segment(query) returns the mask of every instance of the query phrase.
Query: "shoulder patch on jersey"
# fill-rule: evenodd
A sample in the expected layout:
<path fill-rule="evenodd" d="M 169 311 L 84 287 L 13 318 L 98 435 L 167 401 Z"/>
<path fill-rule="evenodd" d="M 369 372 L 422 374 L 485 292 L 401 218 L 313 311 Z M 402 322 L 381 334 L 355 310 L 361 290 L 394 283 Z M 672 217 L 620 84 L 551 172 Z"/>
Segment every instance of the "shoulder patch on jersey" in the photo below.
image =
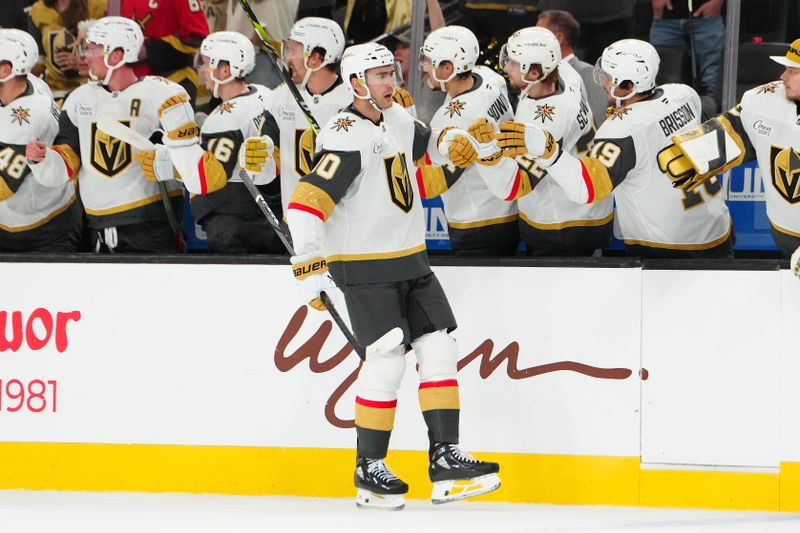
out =
<path fill-rule="evenodd" d="M 757 94 L 770 93 L 775 93 L 779 85 L 777 82 L 770 82 L 759 87 L 757 93 Z"/>
<path fill-rule="evenodd" d="M 553 123 L 553 117 L 555 114 L 555 106 L 547 104 L 541 104 L 536 106 L 536 110 L 534 114 L 534 120 L 541 120 L 543 125 L 547 120 Z"/>
<path fill-rule="evenodd" d="M 235 107 L 236 106 L 236 102 L 224 102 L 218 106 L 217 109 L 218 110 L 220 115 L 227 113 L 232 113 L 232 111 Z"/>
<path fill-rule="evenodd" d="M 20 106 L 21 107 L 11 108 L 11 123 L 16 123 L 21 126 L 23 123 L 30 124 L 31 113 L 29 108 L 25 108 Z"/>
<path fill-rule="evenodd" d="M 626 106 L 626 107 L 610 110 L 610 113 L 608 117 L 612 120 L 618 119 L 623 120 L 625 116 L 627 116 L 631 109 L 631 108 Z"/>
<path fill-rule="evenodd" d="M 447 105 L 445 112 L 448 113 L 450 118 L 457 116 L 462 116 L 462 112 L 466 106 L 466 102 L 460 99 L 451 100 Z"/>
<path fill-rule="evenodd" d="M 348 117 L 338 117 L 330 128 L 338 132 L 339 131 L 344 130 L 345 132 L 349 131 L 349 128 L 352 127 L 355 121 Z"/>

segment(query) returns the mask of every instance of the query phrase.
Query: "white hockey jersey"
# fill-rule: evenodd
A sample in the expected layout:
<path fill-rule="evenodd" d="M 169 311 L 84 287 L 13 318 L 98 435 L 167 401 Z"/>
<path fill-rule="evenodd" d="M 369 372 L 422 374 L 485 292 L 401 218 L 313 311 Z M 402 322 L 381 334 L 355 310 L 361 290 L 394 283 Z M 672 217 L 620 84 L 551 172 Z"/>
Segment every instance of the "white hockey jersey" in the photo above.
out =
<path fill-rule="evenodd" d="M 484 166 L 476 163 L 464 169 L 454 181 L 448 180 L 447 187 L 427 187 L 425 193 L 428 198 L 439 193 L 443 203 L 450 239 L 453 249 L 482 248 L 518 243 L 517 214 L 516 202 L 499 198 L 490 190 L 485 181 L 493 179 L 492 173 L 507 172 L 503 165 Z M 495 81 L 484 78 L 481 74 L 473 73 L 474 85 L 470 90 L 455 97 L 446 96 L 444 105 L 438 109 L 431 120 L 431 137 L 428 149 L 428 159 L 435 165 L 444 165 L 449 162 L 439 154 L 437 147 L 440 135 L 448 128 L 467 130 L 476 119 L 485 117 L 498 124 L 513 118 L 513 111 L 506 95 L 505 84 L 499 85 L 497 79 L 503 79 L 494 73 L 490 75 Z"/>
<path fill-rule="evenodd" d="M 699 97 L 692 88 L 679 84 L 668 84 L 657 88 L 648 99 L 617 109 L 598 129 L 590 154 L 580 159 L 562 152 L 547 171 L 564 189 L 569 198 L 582 203 L 596 203 L 614 192 L 619 223 L 625 243 L 670 250 L 706 250 L 723 244 L 730 237 L 731 221 L 719 183 L 709 183 L 699 192 L 687 193 L 675 188 L 659 169 L 656 157 L 659 151 L 671 143 L 673 134 L 698 126 L 701 110 Z"/>
<path fill-rule="evenodd" d="M 200 220 L 212 211 L 227 214 L 260 216 L 260 211 L 243 184 L 240 176 L 241 168 L 238 161 L 238 153 L 246 138 L 267 135 L 277 139 L 278 133 L 277 125 L 267 109 L 272 92 L 269 88 L 255 84 L 249 84 L 245 93 L 223 102 L 210 113 L 201 128 L 202 149 L 212 154 L 214 158 L 223 165 L 227 179 L 225 185 L 220 189 L 209 193 L 192 195 L 191 200 L 192 211 L 196 219 Z M 266 186 L 276 178 L 276 163 L 274 157 L 270 157 L 261 173 L 254 178 L 255 185 Z M 180 171 L 182 175 L 187 172 L 198 172 L 200 167 L 197 158 L 192 165 L 181 165 Z M 274 188 L 274 195 L 278 193 L 277 182 Z M 271 194 L 265 188 L 261 194 Z"/>
<path fill-rule="evenodd" d="M 173 139 L 197 137 L 199 130 L 194 122 L 188 96 L 182 87 L 161 77 L 146 76 L 120 92 L 112 92 L 98 82 L 91 82 L 77 87 L 63 103 L 59 134 L 53 147 L 67 163 L 61 174 L 73 175 L 77 171 L 82 201 L 91 225 L 96 229 L 149 220 L 166 220 L 158 184 L 147 180 L 134 156 L 137 149 L 98 130 L 97 121 L 100 116 L 115 119 L 146 137 L 150 137 L 159 127 L 165 131 L 164 135 Z M 170 197 L 180 197 L 184 193 L 177 180 L 166 182 Z M 181 108 L 179 113 L 165 112 L 171 107 Z"/>
<path fill-rule="evenodd" d="M 332 276 L 338 285 L 399 281 L 418 277 L 430 272 L 426 250 L 424 217 L 418 184 L 410 174 L 412 158 L 424 155 L 431 129 L 415 119 L 397 103 L 385 111 L 378 125 L 359 114 L 352 106 L 331 119 L 322 127 L 317 143 L 318 149 L 312 172 L 302 178 L 295 189 L 288 207 L 287 217 L 297 256 L 324 249 Z"/>
<path fill-rule="evenodd" d="M 277 122 L 280 132 L 279 137 L 272 139 L 280 151 L 279 174 L 283 210 L 285 214 L 289 200 L 299 179 L 310 171 L 313 165 L 315 150 L 315 137 L 305 116 L 286 85 L 282 84 L 275 89 L 270 98 L 269 111 Z M 323 94 L 313 95 L 305 88 L 298 88 L 317 123 L 321 126 L 340 111 L 352 103 L 353 97 L 346 85 L 339 79 L 336 84 Z"/>
<path fill-rule="evenodd" d="M 579 204 L 569 199 L 563 189 L 540 167 L 530 158 L 522 156 L 517 158 L 519 165 L 527 171 L 535 182 L 530 193 L 517 199 L 521 219 L 531 230 L 558 231 L 565 228 L 594 227 L 611 223 L 613 218 L 613 200 L 611 196 L 591 204 Z M 589 149 L 594 136 L 593 119 L 585 96 L 581 93 L 582 81 L 578 76 L 578 83 L 560 80 L 554 93 L 542 98 L 522 98 L 518 104 L 515 121 L 532 124 L 551 133 L 564 152 L 577 156 L 584 155 Z"/>
<path fill-rule="evenodd" d="M 734 127 L 734 135 L 738 135 L 746 149 L 744 162 L 757 158 L 765 188 L 767 216 L 775 231 L 800 239 L 800 112 L 796 102 L 787 99 L 783 82 L 772 82 L 745 92 L 738 106 L 724 115 Z"/>
<path fill-rule="evenodd" d="M 5 106 L 0 103 L 0 122 L 3 126 L 0 130 L 0 244 L 3 248 L 24 249 L 26 245 L 35 246 L 45 243 L 49 240 L 74 228 L 80 216 L 79 205 L 76 201 L 76 188 L 73 180 L 55 184 L 39 182 L 31 173 L 26 158 L 26 144 L 33 140 L 40 140 L 48 144 L 52 143 L 58 131 L 58 108 L 52 98 L 42 93 L 29 82 L 26 92 Z M 63 217 L 58 216 L 72 210 L 76 211 Z"/>

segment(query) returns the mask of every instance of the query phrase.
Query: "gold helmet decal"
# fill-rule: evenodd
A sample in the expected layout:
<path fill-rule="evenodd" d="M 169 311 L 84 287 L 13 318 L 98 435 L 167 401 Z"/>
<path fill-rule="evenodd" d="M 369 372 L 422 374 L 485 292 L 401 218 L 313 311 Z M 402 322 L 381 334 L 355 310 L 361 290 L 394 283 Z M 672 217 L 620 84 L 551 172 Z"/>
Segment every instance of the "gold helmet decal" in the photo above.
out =
<path fill-rule="evenodd" d="M 295 170 L 299 176 L 304 176 L 310 172 L 313 167 L 313 163 L 315 152 L 315 135 L 311 129 L 297 129 L 295 132 Z"/>
<path fill-rule="evenodd" d="M 132 156 L 132 150 L 130 145 L 106 134 L 97 128 L 96 122 L 92 122 L 91 127 L 91 164 L 94 169 L 109 178 L 114 177 L 129 167 L 133 159 Z M 132 121 L 128 120 L 118 121 L 126 126 L 130 127 Z"/>
<path fill-rule="evenodd" d="M 405 153 L 399 153 L 396 156 L 384 159 L 384 163 L 390 196 L 393 203 L 406 213 L 410 212 L 413 206 L 414 194 L 411 181 L 405 159 Z"/>
<path fill-rule="evenodd" d="M 771 176 L 772 182 L 779 194 L 790 203 L 793 204 L 800 202 L 800 154 L 791 147 L 786 148 L 771 146 L 770 152 L 771 170 Z"/>

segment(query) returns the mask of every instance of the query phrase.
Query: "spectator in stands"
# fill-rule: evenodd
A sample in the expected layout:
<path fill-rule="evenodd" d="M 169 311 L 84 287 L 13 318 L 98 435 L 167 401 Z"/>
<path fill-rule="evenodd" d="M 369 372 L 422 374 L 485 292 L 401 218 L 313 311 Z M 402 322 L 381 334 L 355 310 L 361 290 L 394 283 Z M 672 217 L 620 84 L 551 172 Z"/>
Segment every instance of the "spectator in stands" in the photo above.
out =
<path fill-rule="evenodd" d="M 5 0 L 2 11 L 0 9 L 0 28 L 14 28 L 23 30 L 27 30 L 27 16 L 24 9 L 29 6 L 27 0 Z"/>
<path fill-rule="evenodd" d="M 688 0 L 652 0 L 653 20 L 650 32 L 650 42 L 655 46 L 668 46 L 690 48 L 692 32 L 697 70 L 693 75 L 692 85 L 701 96 L 713 96 L 716 91 L 722 63 L 722 52 L 725 36 L 725 29 L 721 14 L 724 0 L 694 0 L 693 4 L 694 12 L 690 13 Z M 704 108 L 709 104 L 704 98 Z"/>
<path fill-rule="evenodd" d="M 411 22 L 411 0 L 388 0 L 384 1 L 372 0 L 347 0 L 344 28 L 347 38 L 357 43 L 368 42 L 384 33 L 391 32 Z"/>
<path fill-rule="evenodd" d="M 51 88 L 55 100 L 60 103 L 68 93 L 87 79 L 80 76 L 78 70 L 78 58 L 76 48 L 79 22 L 86 19 L 102 17 L 105 13 L 108 0 L 39 0 L 32 5 L 28 22 L 28 30 L 40 44 L 39 53 L 44 56 L 45 73 L 44 80 Z"/>
<path fill-rule="evenodd" d="M 577 20 L 568 12 L 557 10 L 550 10 L 540 13 L 537 25 L 549 29 L 556 37 L 560 45 L 562 58 L 578 72 L 583 80 L 587 98 L 596 126 L 598 126 L 604 121 L 608 102 L 604 89 L 594 81 L 593 76 L 594 67 L 578 58 L 575 54 L 575 46 L 579 41 L 581 27 Z"/>
<path fill-rule="evenodd" d="M 211 33 L 226 30 L 228 21 L 227 15 L 229 0 L 201 0 L 201 5 Z"/>
<path fill-rule="evenodd" d="M 594 64 L 605 48 L 612 43 L 631 36 L 633 32 L 633 14 L 634 0 L 605 0 L 601 1 L 581 0 L 540 0 L 538 7 L 540 11 L 555 10 L 561 10 L 569 12 L 579 21 L 581 28 L 580 40 L 577 47 L 584 50 L 581 55 L 586 62 Z"/>
<path fill-rule="evenodd" d="M 199 0 L 159 0 L 155 3 L 151 0 L 121 0 L 120 5 L 121 15 L 137 22 L 142 30 L 145 40 L 140 52 L 138 63 L 133 66 L 136 76 L 159 75 L 177 83 L 183 87 L 194 102 L 200 82 L 197 73 L 193 67 L 194 54 L 198 49 L 204 37 L 208 35 L 208 25 Z"/>

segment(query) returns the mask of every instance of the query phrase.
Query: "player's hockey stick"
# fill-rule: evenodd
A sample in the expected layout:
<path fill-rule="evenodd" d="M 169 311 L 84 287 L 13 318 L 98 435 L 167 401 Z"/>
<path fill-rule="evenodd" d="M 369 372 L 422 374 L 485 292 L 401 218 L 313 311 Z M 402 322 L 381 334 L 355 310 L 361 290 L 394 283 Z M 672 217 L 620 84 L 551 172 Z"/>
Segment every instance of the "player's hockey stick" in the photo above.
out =
<path fill-rule="evenodd" d="M 285 84 L 301 109 L 312 130 L 316 136 L 319 132 L 319 125 L 312 115 L 308 106 L 301 96 L 288 71 L 283 61 L 279 58 L 275 49 L 271 43 L 269 36 L 250 6 L 248 0 L 239 0 L 242 8 L 256 32 L 265 48 L 268 57 L 278 70 Z"/>
<path fill-rule="evenodd" d="M 156 149 L 155 145 L 147 138 L 135 131 L 125 126 L 118 121 L 106 118 L 100 118 L 97 123 L 97 128 L 104 132 L 110 136 L 121 140 L 140 150 L 151 151 Z M 181 228 L 174 213 L 168 191 L 165 183 L 161 182 L 157 182 L 169 225 L 179 242 L 180 247 L 185 251 L 185 239 Z"/>
<path fill-rule="evenodd" d="M 397 327 L 393 328 L 377 340 L 366 347 L 360 345 L 326 293 L 322 292 L 320 296 L 332 318 L 340 329 L 347 340 L 362 360 L 374 354 L 386 352 L 400 345 L 403 340 L 403 333 L 401 328 Z M 137 132 L 115 120 L 105 118 L 101 118 L 97 124 L 98 129 L 140 150 L 153 151 L 157 147 L 150 140 Z M 245 171 L 240 171 L 240 177 L 248 191 L 253 197 L 262 212 L 290 254 L 295 255 L 290 235 L 285 230 L 249 176 Z"/>

